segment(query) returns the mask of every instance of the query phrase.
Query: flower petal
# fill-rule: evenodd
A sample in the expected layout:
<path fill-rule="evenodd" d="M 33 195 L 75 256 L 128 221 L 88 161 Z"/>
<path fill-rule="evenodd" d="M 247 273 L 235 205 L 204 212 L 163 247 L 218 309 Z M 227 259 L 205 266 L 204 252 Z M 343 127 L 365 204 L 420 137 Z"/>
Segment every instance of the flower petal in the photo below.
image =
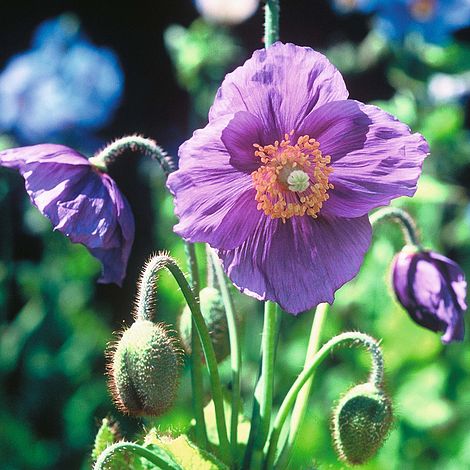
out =
<path fill-rule="evenodd" d="M 109 176 L 94 169 L 86 158 L 72 149 L 60 145 L 46 144 L 7 150 L 0 153 L 0 164 L 20 171 L 25 180 L 25 186 L 32 203 L 50 220 L 55 230 L 62 232 L 73 242 L 85 245 L 94 256 L 102 262 L 102 275 L 98 282 L 121 284 L 125 276 L 128 260 L 134 237 L 134 219 L 128 203 L 119 191 L 115 183 Z"/>
<path fill-rule="evenodd" d="M 415 193 L 424 158 L 429 154 L 429 148 L 425 139 L 418 133 L 412 134 L 409 128 L 394 117 L 374 106 L 367 105 L 351 100 L 328 103 L 312 112 L 305 119 L 298 132 L 307 134 L 319 141 L 323 153 L 331 156 L 333 172 L 329 179 L 335 188 L 329 191 L 329 199 L 324 205 L 321 213 L 343 217 L 360 217 L 376 207 L 388 204 L 393 198 L 406 195 L 411 196 Z"/>
<path fill-rule="evenodd" d="M 221 139 L 222 133 L 235 116 L 227 115 L 208 124 L 204 129 L 196 131 L 191 138 L 180 147 L 180 169 L 170 175 L 167 182 L 168 187 L 175 196 L 175 212 L 179 218 L 179 222 L 173 229 L 186 240 L 193 242 L 206 242 L 219 248 L 231 249 L 240 245 L 253 230 L 261 214 L 257 209 L 257 205 L 251 175 L 232 166 L 230 154 Z"/>
<path fill-rule="evenodd" d="M 346 99 L 348 95 L 342 76 L 325 56 L 309 48 L 277 42 L 268 48 L 255 51 L 253 55 L 245 64 L 226 76 L 218 92 L 209 114 L 209 120 L 239 111 L 247 111 L 258 117 L 272 133 L 270 143 L 282 138 L 285 133 L 297 128 L 298 124 L 314 109 L 327 102 Z"/>
<path fill-rule="evenodd" d="M 353 219 L 319 217 L 317 220 L 310 217 L 295 217 L 284 223 L 279 219 L 262 218 L 255 231 L 240 247 L 233 250 L 220 250 L 219 255 L 223 261 L 225 270 L 231 279 L 240 290 L 262 300 L 271 300 L 279 303 L 284 310 L 295 315 L 324 302 L 333 303 L 334 292 L 357 274 L 371 240 L 371 229 L 367 216 Z"/>

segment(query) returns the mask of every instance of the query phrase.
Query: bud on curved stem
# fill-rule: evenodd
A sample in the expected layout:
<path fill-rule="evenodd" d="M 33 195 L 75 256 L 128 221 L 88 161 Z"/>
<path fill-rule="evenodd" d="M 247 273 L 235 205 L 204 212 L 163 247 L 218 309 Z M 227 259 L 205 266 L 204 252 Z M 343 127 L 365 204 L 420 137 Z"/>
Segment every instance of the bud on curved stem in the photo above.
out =
<path fill-rule="evenodd" d="M 362 464 L 374 456 L 385 440 L 390 430 L 393 418 L 391 401 L 382 389 L 371 383 L 364 383 L 353 387 L 341 398 L 333 413 L 332 430 L 335 447 L 341 460 L 353 465 Z"/>
<path fill-rule="evenodd" d="M 114 162 L 119 156 L 128 151 L 139 153 L 150 157 L 158 162 L 166 175 L 176 170 L 176 165 L 173 160 L 154 140 L 137 135 L 121 137 L 109 144 L 94 156 L 89 159 L 90 163 L 94 166 L 105 172 L 108 170 L 108 166 Z"/>
<path fill-rule="evenodd" d="M 388 219 L 390 219 L 398 223 L 401 227 L 406 244 L 414 246 L 420 249 L 422 248 L 421 244 L 419 240 L 418 231 L 416 224 L 410 214 L 402 209 L 394 207 L 385 207 L 373 213 L 370 217 L 370 222 L 374 228 L 379 223 Z"/>
<path fill-rule="evenodd" d="M 209 333 L 198 303 L 186 278 L 174 259 L 165 254 L 159 254 L 152 257 L 146 265 L 145 269 L 142 275 L 137 305 L 137 318 L 145 319 L 153 315 L 154 309 L 154 297 L 159 271 L 164 268 L 168 270 L 173 275 L 179 286 L 192 313 L 206 361 L 211 385 L 212 395 L 215 409 L 217 429 L 222 457 L 226 462 L 231 462 L 231 458 L 224 411 L 222 389 L 217 366 L 216 356 L 211 341 Z"/>
<path fill-rule="evenodd" d="M 268 442 L 269 446 L 264 468 L 269 469 L 273 468 L 275 462 L 277 446 L 282 429 L 288 416 L 294 405 L 296 397 L 304 385 L 331 351 L 341 346 L 359 346 L 364 347 L 371 353 L 372 359 L 372 367 L 369 379 L 369 382 L 378 388 L 382 387 L 384 370 L 383 365 L 383 357 L 378 342 L 373 338 L 366 334 L 358 332 L 347 332 L 334 337 L 322 346 L 312 359 L 308 367 L 301 372 L 285 397 L 282 403 L 274 422 Z"/>
<path fill-rule="evenodd" d="M 176 338 L 168 334 L 164 324 L 156 324 L 150 321 L 138 319 L 129 329 L 125 330 L 117 343 L 112 345 L 108 353 L 111 360 L 108 366 L 109 380 L 109 388 L 116 406 L 121 412 L 134 416 L 159 416 L 168 410 L 175 400 L 178 386 L 182 352 L 177 345 Z"/>

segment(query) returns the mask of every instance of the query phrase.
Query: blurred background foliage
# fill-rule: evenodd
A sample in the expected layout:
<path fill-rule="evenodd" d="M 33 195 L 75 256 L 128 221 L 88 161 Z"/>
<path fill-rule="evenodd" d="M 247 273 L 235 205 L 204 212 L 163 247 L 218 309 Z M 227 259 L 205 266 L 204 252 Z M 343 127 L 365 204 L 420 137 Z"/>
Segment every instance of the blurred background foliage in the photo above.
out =
<path fill-rule="evenodd" d="M 198 1 L 199 12 L 189 0 L 113 4 L 48 0 L 38 3 L 21 1 L 2 5 L 0 63 L 0 148 L 50 141 L 68 144 L 90 154 L 115 136 L 136 132 L 155 138 L 174 155 L 179 145 L 197 127 L 205 124 L 209 105 L 223 76 L 251 55 L 251 51 L 262 46 L 262 10 L 252 6 L 234 18 L 227 3 L 222 13 L 203 11 L 204 1 Z M 184 260 L 183 243 L 171 232 L 174 219 L 171 197 L 164 191 L 164 177 L 155 163 L 130 155 L 117 163 L 111 172 L 132 205 L 136 220 L 136 238 L 124 287 L 96 285 L 99 265 L 82 246 L 71 244 L 32 207 L 25 193 L 21 176 L 0 168 L 0 467 L 5 470 L 90 468 L 90 453 L 101 418 L 110 415 L 119 421 L 124 435 L 130 436 L 142 429 L 142 422 L 117 415 L 106 390 L 104 350 L 113 332 L 130 323 L 136 279 L 142 262 L 155 250 L 168 249 L 177 259 Z M 352 98 L 376 103 L 424 134 L 431 144 L 432 156 L 426 162 L 416 198 L 396 201 L 417 219 L 425 245 L 455 259 L 470 275 L 470 145 L 468 96 L 470 87 L 470 20 L 462 2 L 411 2 L 421 7 L 453 3 L 461 17 L 434 35 L 421 27 L 425 19 L 380 10 L 380 5 L 407 2 L 299 0 L 282 2 L 281 39 L 323 51 L 343 73 Z M 388 388 L 395 402 L 396 421 L 387 443 L 364 469 L 435 469 L 458 470 L 470 467 L 470 351 L 466 342 L 443 347 L 438 336 L 414 324 L 393 298 L 389 280 L 390 262 L 403 243 L 398 228 L 386 224 L 377 229 L 366 260 L 357 278 L 339 291 L 325 330 L 325 338 L 347 329 L 361 330 L 381 339 L 386 359 Z M 343 468 L 336 460 L 329 434 L 329 415 L 333 404 L 345 390 L 365 376 L 369 357 L 359 351 L 342 351 L 330 359 L 317 374 L 311 404 L 291 468 Z M 276 368 L 276 404 L 285 393 L 302 366 L 312 312 L 295 318 L 285 314 Z M 243 391 L 248 415 L 256 373 L 262 317 L 259 303 L 234 292 L 239 312 L 243 319 L 244 371 Z M 143 420 L 146 426 L 157 425 L 162 431 L 185 429 L 191 419 L 189 374 L 185 367 L 176 408 L 156 421 Z M 182 297 L 169 277 L 162 275 L 158 297 L 158 319 L 174 324 L 182 308 Z M 229 380 L 229 366 L 225 362 L 221 373 Z"/>

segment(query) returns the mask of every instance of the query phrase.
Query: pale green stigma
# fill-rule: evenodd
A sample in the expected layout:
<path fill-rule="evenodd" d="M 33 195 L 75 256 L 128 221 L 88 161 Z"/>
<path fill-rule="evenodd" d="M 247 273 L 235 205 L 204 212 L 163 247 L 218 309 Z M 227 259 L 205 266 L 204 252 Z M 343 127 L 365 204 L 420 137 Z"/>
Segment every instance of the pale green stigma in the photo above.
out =
<path fill-rule="evenodd" d="M 288 189 L 292 191 L 298 192 L 302 192 L 306 190 L 310 185 L 309 175 L 305 172 L 301 170 L 293 170 L 289 175 L 287 179 Z"/>

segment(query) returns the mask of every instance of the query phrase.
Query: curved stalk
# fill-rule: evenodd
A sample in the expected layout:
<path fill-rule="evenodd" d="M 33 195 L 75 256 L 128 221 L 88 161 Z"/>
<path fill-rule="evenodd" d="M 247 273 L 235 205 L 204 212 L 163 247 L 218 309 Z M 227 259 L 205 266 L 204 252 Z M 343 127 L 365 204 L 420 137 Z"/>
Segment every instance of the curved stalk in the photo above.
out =
<path fill-rule="evenodd" d="M 316 369 L 324 360 L 333 349 L 342 346 L 349 344 L 364 347 L 371 352 L 372 360 L 372 368 L 369 381 L 377 386 L 381 386 L 383 382 L 383 357 L 378 342 L 373 338 L 368 335 L 357 332 L 347 332 L 334 337 L 324 344 L 315 355 L 308 367 L 301 372 L 285 397 L 275 419 L 269 440 L 269 446 L 264 468 L 269 470 L 274 467 L 276 454 L 277 446 L 282 429 L 300 391 L 305 384 L 313 375 Z M 278 468 L 285 468 L 283 465 Z"/>
<path fill-rule="evenodd" d="M 314 376 L 313 374 L 308 380 L 299 393 L 296 399 L 290 420 L 289 433 L 284 447 L 279 458 L 279 464 L 286 467 L 291 457 L 291 452 L 294 446 L 300 430 L 306 411 Z M 323 303 L 318 306 L 315 311 L 304 365 L 304 369 L 307 369 L 318 351 L 320 346 L 321 334 L 329 309 L 329 304 Z"/>

